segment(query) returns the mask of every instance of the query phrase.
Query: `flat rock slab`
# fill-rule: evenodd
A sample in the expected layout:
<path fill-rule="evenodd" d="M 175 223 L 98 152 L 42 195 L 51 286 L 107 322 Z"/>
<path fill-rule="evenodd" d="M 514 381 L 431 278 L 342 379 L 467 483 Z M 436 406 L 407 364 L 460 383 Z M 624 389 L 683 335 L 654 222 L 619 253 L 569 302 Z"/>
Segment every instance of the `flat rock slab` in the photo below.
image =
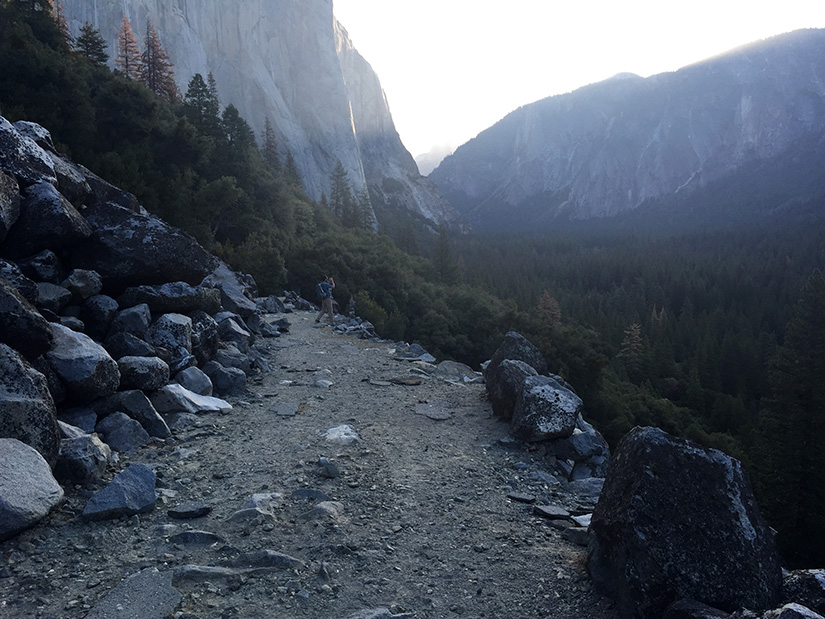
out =
<path fill-rule="evenodd" d="M 137 617 L 144 619 L 164 619 L 171 615 L 181 600 L 181 594 L 171 585 L 171 575 L 160 573 L 156 568 L 150 568 L 130 576 L 116 586 L 86 615 L 86 619 L 133 619 Z"/>
<path fill-rule="evenodd" d="M 414 386 L 421 385 L 423 381 L 423 378 L 411 377 L 397 377 L 389 380 L 395 384 L 407 386 Z"/>
<path fill-rule="evenodd" d="M 185 412 L 196 414 L 215 412 L 225 413 L 232 410 L 232 406 L 224 400 L 209 396 L 203 396 L 195 393 L 176 383 L 171 383 L 152 393 L 150 400 L 158 412 L 162 414 L 177 412 Z"/>
<path fill-rule="evenodd" d="M 275 405 L 269 410 L 277 416 L 284 417 L 291 417 L 296 415 L 300 408 L 300 403 L 294 402 L 286 402 Z"/>
<path fill-rule="evenodd" d="M 540 516 L 554 520 L 571 518 L 571 513 L 564 508 L 552 505 L 534 505 L 533 509 L 533 513 Z"/>
<path fill-rule="evenodd" d="M 202 517 L 208 515 L 212 510 L 212 506 L 206 503 L 200 502 L 188 502 L 169 509 L 167 513 L 171 518 L 180 519 L 192 519 Z"/>
<path fill-rule="evenodd" d="M 417 403 L 415 407 L 415 414 L 422 415 L 434 420 L 446 420 L 451 418 L 452 414 L 445 408 L 443 404 L 429 403 Z"/>
<path fill-rule="evenodd" d="M 511 499 L 513 501 L 521 503 L 529 504 L 533 504 L 536 500 L 535 496 L 527 494 L 516 492 L 511 492 L 507 494 L 507 498 Z"/>

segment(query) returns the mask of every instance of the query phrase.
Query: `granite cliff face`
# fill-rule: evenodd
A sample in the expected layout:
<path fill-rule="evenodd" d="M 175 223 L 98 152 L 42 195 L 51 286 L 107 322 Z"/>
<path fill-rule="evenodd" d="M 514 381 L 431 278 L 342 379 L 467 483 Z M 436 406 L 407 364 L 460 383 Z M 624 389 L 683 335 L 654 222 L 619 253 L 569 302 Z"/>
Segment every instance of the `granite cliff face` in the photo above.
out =
<path fill-rule="evenodd" d="M 421 175 L 413 157 L 404 147 L 395 129 L 388 104 L 378 78 L 367 61 L 356 51 L 344 27 L 336 21 L 335 28 L 336 46 L 351 104 L 353 122 L 373 205 L 379 214 L 401 212 L 420 217 L 430 222 L 456 229 L 463 227 L 463 218 L 449 205 L 433 182 Z"/>
<path fill-rule="evenodd" d="M 801 141 L 810 140 L 821 146 L 825 128 L 825 30 L 808 30 L 782 35 L 676 71 L 644 79 L 627 74 L 522 107 L 457 150 L 430 175 L 453 205 L 479 227 L 550 225 L 561 218 L 584 219 L 610 216 L 637 208 L 645 202 L 679 194 L 684 196 L 759 162 L 773 160 L 792 150 L 798 158 Z"/>
<path fill-rule="evenodd" d="M 77 33 L 86 20 L 93 24 L 107 41 L 109 54 L 114 57 L 116 34 L 125 13 L 141 43 L 148 18 L 157 29 L 164 47 L 173 62 L 176 79 L 183 93 L 194 73 L 214 75 L 222 105 L 233 104 L 260 136 L 267 116 L 272 123 L 282 149 L 292 152 L 309 195 L 318 200 L 323 192 L 329 193 L 329 177 L 338 160 L 342 162 L 356 194 L 366 183 L 379 188 L 385 177 L 404 185 L 408 199 L 400 207 L 425 213 L 425 217 L 445 216 L 450 210 L 433 208 L 440 198 L 437 190 L 419 191 L 419 185 L 427 186 L 415 169 L 408 169 L 408 155 L 396 134 L 378 79 L 336 26 L 331 0 L 246 0 L 240 3 L 217 0 L 63 0 L 71 31 Z M 375 97 L 371 101 L 354 97 Z"/>

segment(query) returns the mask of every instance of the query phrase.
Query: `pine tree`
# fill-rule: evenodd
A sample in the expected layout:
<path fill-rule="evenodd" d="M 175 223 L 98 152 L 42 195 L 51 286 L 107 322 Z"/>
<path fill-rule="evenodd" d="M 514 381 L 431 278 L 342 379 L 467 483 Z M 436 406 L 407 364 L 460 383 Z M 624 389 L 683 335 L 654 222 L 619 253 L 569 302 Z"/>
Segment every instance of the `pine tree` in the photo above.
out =
<path fill-rule="evenodd" d="M 538 304 L 538 310 L 541 316 L 545 318 L 554 327 L 561 325 L 561 309 L 556 299 L 551 294 L 549 290 L 544 290 Z"/>
<path fill-rule="evenodd" d="M 332 211 L 340 220 L 344 221 L 349 217 L 352 207 L 353 199 L 350 185 L 347 173 L 343 166 L 342 162 L 338 160 L 335 168 L 330 176 L 330 182 L 331 188 L 329 200 Z"/>
<path fill-rule="evenodd" d="M 358 220 L 358 226 L 364 230 L 369 231 L 373 229 L 374 222 L 371 199 L 370 198 L 368 187 L 365 184 L 359 193 L 356 201 L 356 205 Z"/>
<path fill-rule="evenodd" d="M 204 80 L 201 74 L 196 73 L 189 82 L 184 99 L 184 107 L 186 115 L 190 122 L 204 134 L 212 137 L 217 138 L 221 132 L 220 111 L 220 102 Z"/>
<path fill-rule="evenodd" d="M 284 165 L 284 176 L 296 182 L 301 183 L 301 179 L 300 174 L 297 167 L 297 164 L 291 152 L 287 151 L 286 161 Z"/>
<path fill-rule="evenodd" d="M 825 538 L 821 535 L 825 524 L 825 450 L 821 449 L 825 441 L 825 280 L 819 271 L 815 271 L 807 282 L 787 328 L 784 342 L 774 357 L 769 378 L 771 392 L 760 411 L 758 427 L 758 457 L 755 461 L 760 503 L 772 525 L 778 530 L 778 544 L 786 559 L 797 565 L 813 567 L 825 562 Z"/>
<path fill-rule="evenodd" d="M 147 19 L 147 29 L 142 58 L 141 81 L 160 98 L 172 103 L 178 101 L 178 93 L 172 69 L 173 65 L 170 60 L 168 55 L 161 45 L 158 34 L 151 21 Z"/>
<path fill-rule="evenodd" d="M 76 41 L 76 48 L 92 62 L 99 65 L 105 65 L 109 57 L 105 50 L 107 45 L 97 29 L 90 23 L 86 22 L 81 28 L 80 35 Z"/>
<path fill-rule="evenodd" d="M 137 80 L 141 80 L 142 66 L 141 53 L 130 22 L 124 13 L 121 27 L 118 31 L 117 40 L 117 49 L 115 61 L 122 74 L 130 79 Z"/>
<path fill-rule="evenodd" d="M 626 328 L 620 350 L 616 359 L 620 359 L 629 379 L 634 382 L 639 382 L 642 377 L 643 360 L 645 348 L 641 332 L 641 324 L 634 323 Z"/>
<path fill-rule="evenodd" d="M 282 172 L 282 165 L 278 149 L 277 141 L 274 130 L 268 117 L 265 117 L 265 127 L 261 152 L 264 160 L 275 175 L 280 176 Z"/>

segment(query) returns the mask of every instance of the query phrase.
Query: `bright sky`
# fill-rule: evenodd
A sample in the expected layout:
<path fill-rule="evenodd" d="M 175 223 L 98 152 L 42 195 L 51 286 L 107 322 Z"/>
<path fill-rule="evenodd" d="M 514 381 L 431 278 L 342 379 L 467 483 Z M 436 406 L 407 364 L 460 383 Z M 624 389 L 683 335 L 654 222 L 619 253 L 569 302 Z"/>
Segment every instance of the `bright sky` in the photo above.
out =
<path fill-rule="evenodd" d="M 825 27 L 825 0 L 477 0 L 334 0 L 334 14 L 348 31 L 355 47 L 377 72 L 388 99 L 395 124 L 406 147 L 415 157 L 440 144 L 460 145 L 522 105 L 626 72 L 647 76 L 676 69 L 753 41 L 804 27 Z"/>

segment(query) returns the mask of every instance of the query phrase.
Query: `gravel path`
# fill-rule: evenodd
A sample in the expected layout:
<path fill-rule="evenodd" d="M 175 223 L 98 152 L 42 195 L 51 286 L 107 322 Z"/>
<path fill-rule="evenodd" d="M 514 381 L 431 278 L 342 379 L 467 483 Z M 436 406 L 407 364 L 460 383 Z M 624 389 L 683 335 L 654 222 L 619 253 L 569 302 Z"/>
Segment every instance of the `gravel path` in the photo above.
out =
<path fill-rule="evenodd" d="M 612 619 L 617 616 L 610 601 L 594 592 L 584 569 L 585 549 L 567 540 L 547 520 L 533 514 L 530 499 L 583 513 L 587 508 L 550 478 L 539 452 L 507 439 L 507 426 L 494 419 L 482 385 L 449 383 L 422 375 L 411 362 L 394 359 L 391 345 L 348 338 L 314 324 L 312 313 L 289 314 L 290 333 L 263 341 L 272 370 L 252 379 L 246 397 L 230 399 L 235 408 L 227 415 L 205 415 L 194 425 L 176 432 L 173 440 L 126 454 L 108 473 L 107 480 L 127 463 L 144 463 L 157 470 L 160 500 L 153 512 L 128 519 L 91 523 L 78 519 L 91 490 L 78 488 L 67 492 L 67 501 L 40 525 L 0 545 L 0 617 L 85 617 L 123 579 L 148 567 L 173 576 L 182 599 L 176 611 L 180 617 L 258 617 L 343 619 L 365 609 L 387 608 L 392 615 L 420 618 L 464 617 L 517 618 L 535 617 Z M 191 502 L 207 503 L 213 509 L 207 516 L 184 520 L 173 518 L 169 510 Z M 359 436 L 351 445 L 326 439 L 325 431 L 346 424 Z M 253 494 L 258 494 L 259 513 L 235 514 Z M 251 567 L 250 552 L 271 550 L 266 566 Z"/>

